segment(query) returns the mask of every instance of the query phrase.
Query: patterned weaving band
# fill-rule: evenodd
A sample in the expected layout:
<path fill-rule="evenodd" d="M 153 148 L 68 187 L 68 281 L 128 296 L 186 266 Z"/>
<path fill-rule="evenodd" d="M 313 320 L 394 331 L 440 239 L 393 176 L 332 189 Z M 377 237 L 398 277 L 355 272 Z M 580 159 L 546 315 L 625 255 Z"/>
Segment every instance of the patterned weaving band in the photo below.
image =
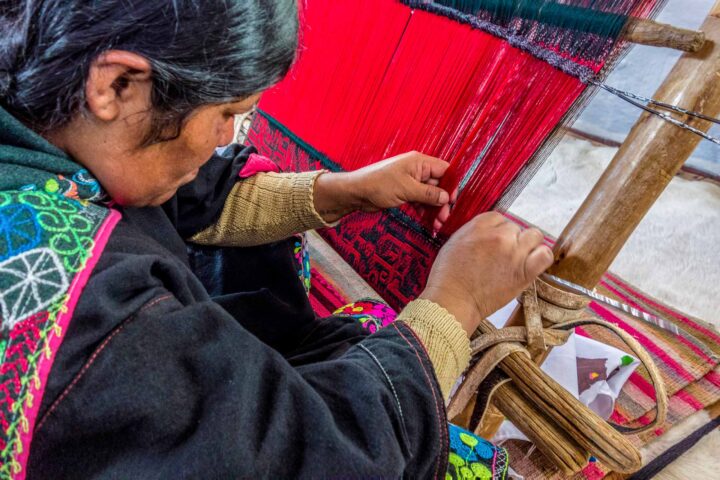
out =
<path fill-rule="evenodd" d="M 436 212 L 407 206 L 380 214 L 353 214 L 337 227 L 323 232 L 323 237 L 395 308 L 400 308 L 421 291 L 437 250 L 449 235 L 478 213 L 507 207 L 527 182 L 559 139 L 559 127 L 573 120 L 592 91 L 586 82 L 601 80 L 624 50 L 619 38 L 629 16 L 650 17 L 661 5 L 656 0 L 568 0 L 563 2 L 539 0 L 411 1 L 369 0 L 360 4 L 344 0 L 305 0 L 300 2 L 301 42 L 298 59 L 287 78 L 264 94 L 247 140 L 288 172 L 324 168 L 335 171 L 352 170 L 413 149 L 448 160 L 451 165 L 440 185 L 448 191 L 459 190 L 459 198 L 446 224 L 436 237 L 428 228 Z"/>

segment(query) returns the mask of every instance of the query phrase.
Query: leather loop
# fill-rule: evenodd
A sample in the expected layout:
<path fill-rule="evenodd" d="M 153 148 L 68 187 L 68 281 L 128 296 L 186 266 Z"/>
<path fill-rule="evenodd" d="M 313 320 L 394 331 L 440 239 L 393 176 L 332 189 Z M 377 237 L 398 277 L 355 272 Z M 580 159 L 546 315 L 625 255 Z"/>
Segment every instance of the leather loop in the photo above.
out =
<path fill-rule="evenodd" d="M 623 433 L 632 434 L 644 432 L 660 426 L 665 423 L 667 414 L 667 406 L 668 398 L 665 386 L 660 373 L 651 356 L 640 344 L 635 338 L 617 326 L 606 321 L 588 317 L 588 318 L 572 321 L 562 324 L 555 325 L 553 328 L 566 330 L 570 331 L 576 327 L 587 325 L 595 325 L 609 330 L 618 336 L 632 351 L 646 369 L 649 375 L 650 379 L 655 391 L 656 403 L 656 414 L 654 419 L 646 425 L 634 428 L 614 425 L 617 430 Z"/>
<path fill-rule="evenodd" d="M 472 357 L 480 354 L 485 350 L 500 343 L 507 342 L 514 342 L 523 343 L 527 342 L 527 328 L 518 326 L 516 327 L 508 327 L 497 330 L 491 333 L 481 335 L 471 342 L 470 346 Z M 545 329 L 542 331 L 544 344 L 552 347 L 562 345 L 566 342 L 571 333 L 570 331 L 551 329 Z"/>
<path fill-rule="evenodd" d="M 493 371 L 504 358 L 515 352 L 521 353 L 530 357 L 528 351 L 519 344 L 514 342 L 506 342 L 495 345 L 486 351 L 475 364 L 471 366 L 467 372 L 463 381 L 448 405 L 447 412 L 448 418 L 452 418 L 462 412 L 471 399 L 476 393 L 479 386 L 489 373 Z"/>
<path fill-rule="evenodd" d="M 613 425 L 617 430 L 624 433 L 637 433 L 646 431 L 664 423 L 667 415 L 667 395 L 660 373 L 649 354 L 634 338 L 618 327 L 607 322 L 588 317 L 584 312 L 590 300 L 581 295 L 569 292 L 538 279 L 531 287 L 524 292 L 519 300 L 523 306 L 526 327 L 515 326 L 494 330 L 487 328 L 471 342 L 471 352 L 474 357 L 482 355 L 467 371 L 463 381 L 452 398 L 448 407 L 449 418 L 453 418 L 464 410 L 475 394 L 482 381 L 498 366 L 501 361 L 513 352 L 519 352 L 534 359 L 541 359 L 547 348 L 565 343 L 575 327 L 585 325 L 597 325 L 611 331 L 620 337 L 646 368 L 656 393 L 657 402 L 655 419 L 649 424 L 638 428 L 632 428 Z M 543 322 L 551 326 L 543 329 Z"/>
<path fill-rule="evenodd" d="M 582 310 L 590 303 L 590 299 L 582 295 L 577 294 L 552 285 L 539 277 L 535 282 L 538 297 L 543 299 L 549 304 L 569 310 Z"/>
<path fill-rule="evenodd" d="M 533 358 L 540 355 L 546 351 L 546 347 L 543 334 L 543 325 L 540 308 L 538 301 L 535 283 L 522 294 L 525 322 L 527 330 L 527 347 L 530 354 Z"/>

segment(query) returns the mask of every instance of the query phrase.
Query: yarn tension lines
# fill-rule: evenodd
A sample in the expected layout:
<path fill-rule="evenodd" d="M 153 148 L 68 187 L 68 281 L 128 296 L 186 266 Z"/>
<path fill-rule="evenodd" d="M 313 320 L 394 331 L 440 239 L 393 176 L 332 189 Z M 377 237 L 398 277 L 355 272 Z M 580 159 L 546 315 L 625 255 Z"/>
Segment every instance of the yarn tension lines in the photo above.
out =
<path fill-rule="evenodd" d="M 451 165 L 440 185 L 448 191 L 459 190 L 459 199 L 437 240 L 429 229 L 434 211 L 421 212 L 409 205 L 384 214 L 351 216 L 334 229 L 323 232 L 324 237 L 395 307 L 400 307 L 420 291 L 441 241 L 478 213 L 508 207 L 558 140 L 558 127 L 571 122 L 591 93 L 590 81 L 601 82 L 623 50 L 622 31 L 629 17 L 649 18 L 660 6 L 658 0 L 530 0 L 418 1 L 368 0 L 360 4 L 346 0 L 305 0 L 300 2 L 301 35 L 298 59 L 286 79 L 263 95 L 248 140 L 287 171 L 321 167 L 333 170 L 352 170 L 413 149 L 447 160 Z"/>

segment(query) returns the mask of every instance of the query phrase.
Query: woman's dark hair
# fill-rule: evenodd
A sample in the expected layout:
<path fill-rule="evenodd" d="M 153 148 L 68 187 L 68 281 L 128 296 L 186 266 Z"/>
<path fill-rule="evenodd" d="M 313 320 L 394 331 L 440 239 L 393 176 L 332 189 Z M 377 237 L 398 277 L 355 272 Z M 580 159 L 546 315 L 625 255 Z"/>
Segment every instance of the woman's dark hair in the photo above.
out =
<path fill-rule="evenodd" d="M 235 101 L 265 89 L 283 77 L 293 61 L 297 42 L 297 8 L 294 0 L 0 0 L 0 105 L 37 131 L 45 132 L 64 125 L 85 106 L 85 83 L 91 63 L 102 52 L 113 49 L 131 51 L 146 57 L 152 65 L 153 132 L 149 132 L 146 144 L 162 140 L 163 132 L 174 132 L 171 137 L 179 135 L 184 119 L 199 106 Z"/>

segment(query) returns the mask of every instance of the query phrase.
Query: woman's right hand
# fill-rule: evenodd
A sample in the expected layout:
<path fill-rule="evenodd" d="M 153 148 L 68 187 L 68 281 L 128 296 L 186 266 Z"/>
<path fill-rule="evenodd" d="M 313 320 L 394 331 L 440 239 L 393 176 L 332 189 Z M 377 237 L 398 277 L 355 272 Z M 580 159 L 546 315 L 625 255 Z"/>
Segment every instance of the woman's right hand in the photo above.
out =
<path fill-rule="evenodd" d="M 440 251 L 434 263 L 425 289 L 420 297 L 437 303 L 455 316 L 469 336 L 475 331 L 481 321 L 516 297 L 553 263 L 553 256 L 550 248 L 543 244 L 543 234 L 535 228 L 523 230 L 498 213 L 490 212 L 477 216 L 455 233 Z"/>

